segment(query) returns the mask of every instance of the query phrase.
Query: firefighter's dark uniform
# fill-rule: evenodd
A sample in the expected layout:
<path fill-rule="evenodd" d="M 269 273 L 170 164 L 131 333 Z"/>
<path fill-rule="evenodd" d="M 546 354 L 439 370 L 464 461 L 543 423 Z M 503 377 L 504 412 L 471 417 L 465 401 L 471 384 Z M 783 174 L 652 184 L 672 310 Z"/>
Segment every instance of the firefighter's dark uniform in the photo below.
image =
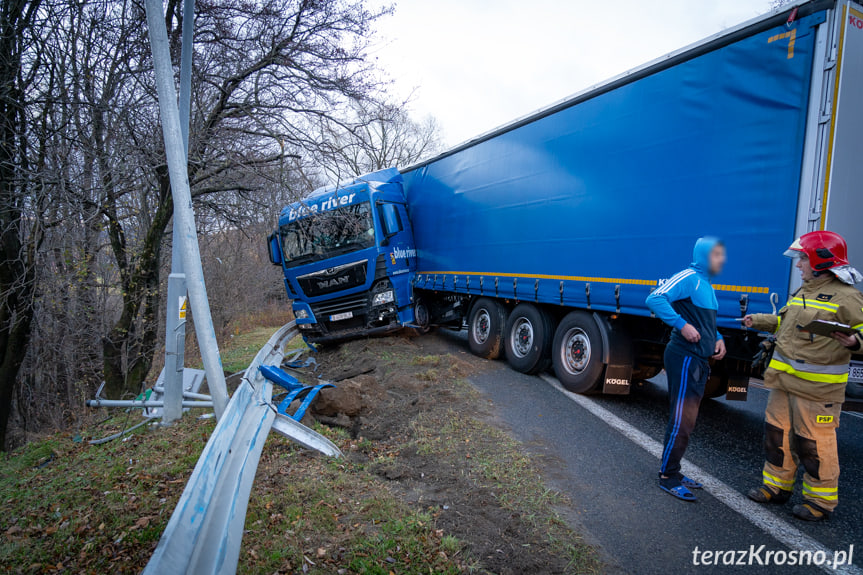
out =
<path fill-rule="evenodd" d="M 802 494 L 806 503 L 812 504 L 824 511 L 832 512 L 838 504 L 838 484 L 839 470 L 836 435 L 848 377 L 851 351 L 832 337 L 811 334 L 797 329 L 815 319 L 839 322 L 863 330 L 863 294 L 853 287 L 842 282 L 831 273 L 824 274 L 806 282 L 777 314 L 756 314 L 752 316 L 754 329 L 776 333 L 776 345 L 773 357 L 765 374 L 764 381 L 770 392 L 766 410 L 765 437 L 766 461 L 763 470 L 763 484 L 772 491 L 790 492 L 793 488 L 799 464 L 804 467 Z"/>

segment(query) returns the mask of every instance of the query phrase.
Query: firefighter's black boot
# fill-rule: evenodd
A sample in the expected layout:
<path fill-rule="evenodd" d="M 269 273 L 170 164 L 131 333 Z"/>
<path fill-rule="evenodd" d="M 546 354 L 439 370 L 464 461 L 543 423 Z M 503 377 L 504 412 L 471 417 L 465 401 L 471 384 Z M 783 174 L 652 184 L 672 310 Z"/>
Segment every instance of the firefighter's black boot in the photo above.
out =
<path fill-rule="evenodd" d="M 799 519 L 811 522 L 817 522 L 829 519 L 831 512 L 823 509 L 813 503 L 808 502 L 800 504 L 794 506 L 792 512 L 795 517 Z"/>
<path fill-rule="evenodd" d="M 763 485 L 761 486 L 750 490 L 747 494 L 748 498 L 756 502 L 764 504 L 770 503 L 781 504 L 788 502 L 792 494 L 792 491 L 782 490 L 777 490 L 775 491 Z"/>

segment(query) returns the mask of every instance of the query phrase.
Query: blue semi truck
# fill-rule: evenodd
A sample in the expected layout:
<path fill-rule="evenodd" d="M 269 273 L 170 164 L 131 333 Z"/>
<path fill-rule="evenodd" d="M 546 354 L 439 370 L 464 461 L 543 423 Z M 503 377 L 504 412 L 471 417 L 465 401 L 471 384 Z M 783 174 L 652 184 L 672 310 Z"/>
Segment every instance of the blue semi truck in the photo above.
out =
<path fill-rule="evenodd" d="M 849 0 L 812 0 L 792 4 L 620 76 L 403 170 L 390 169 L 360 177 L 349 185 L 323 190 L 285 208 L 269 244 L 272 262 L 282 266 L 297 322 L 310 342 L 325 342 L 413 327 L 422 330 L 434 325 L 467 329 L 470 350 L 486 358 L 505 357 L 515 370 L 533 374 L 552 366 L 563 385 L 575 392 L 629 393 L 631 383 L 658 373 L 668 330 L 645 306 L 645 298 L 688 261 L 695 238 L 707 234 L 723 238 L 730 261 L 716 285 L 720 326 L 730 350 L 726 359 L 716 364 L 707 395 L 745 399 L 759 338 L 740 329 L 735 319 L 745 314 L 776 311 L 800 282 L 782 253 L 795 237 L 814 229 L 832 229 L 846 236 L 855 265 L 863 269 L 863 167 L 863 6 Z"/>

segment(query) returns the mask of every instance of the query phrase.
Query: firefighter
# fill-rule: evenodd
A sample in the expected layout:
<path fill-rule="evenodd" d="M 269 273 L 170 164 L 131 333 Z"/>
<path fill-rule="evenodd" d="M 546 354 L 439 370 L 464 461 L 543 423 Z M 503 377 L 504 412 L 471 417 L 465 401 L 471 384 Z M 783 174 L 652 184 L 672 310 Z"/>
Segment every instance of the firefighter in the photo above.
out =
<path fill-rule="evenodd" d="M 836 433 L 848 378 L 851 355 L 861 347 L 860 333 L 850 335 L 834 331 L 831 336 L 816 335 L 799 329 L 816 319 L 837 322 L 863 330 L 863 295 L 853 285 L 863 280 L 863 276 L 848 263 L 846 241 L 836 232 L 818 231 L 804 234 L 792 244 L 785 255 L 796 259 L 796 266 L 801 272 L 803 283 L 777 315 L 769 314 L 747 315 L 743 320 L 744 326 L 776 334 L 774 353 L 764 377 L 764 384 L 770 389 L 765 416 L 763 485 L 748 491 L 749 498 L 760 503 L 786 503 L 792 495 L 799 464 L 804 468 L 802 491 L 803 503 L 793 506 L 793 516 L 808 522 L 828 519 L 838 504 L 838 482 L 839 470 Z"/>

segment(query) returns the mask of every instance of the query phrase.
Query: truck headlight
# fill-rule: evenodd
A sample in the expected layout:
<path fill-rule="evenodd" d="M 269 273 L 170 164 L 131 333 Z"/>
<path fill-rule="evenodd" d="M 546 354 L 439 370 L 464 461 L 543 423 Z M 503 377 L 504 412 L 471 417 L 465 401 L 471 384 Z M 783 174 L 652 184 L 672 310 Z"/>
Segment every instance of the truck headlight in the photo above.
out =
<path fill-rule="evenodd" d="M 374 295 L 372 305 L 374 307 L 384 305 L 390 303 L 394 301 L 394 290 L 386 290 L 388 291 L 381 292 Z"/>
<path fill-rule="evenodd" d="M 296 319 L 307 319 L 309 316 L 307 309 L 300 309 L 294 310 L 294 314 Z"/>

